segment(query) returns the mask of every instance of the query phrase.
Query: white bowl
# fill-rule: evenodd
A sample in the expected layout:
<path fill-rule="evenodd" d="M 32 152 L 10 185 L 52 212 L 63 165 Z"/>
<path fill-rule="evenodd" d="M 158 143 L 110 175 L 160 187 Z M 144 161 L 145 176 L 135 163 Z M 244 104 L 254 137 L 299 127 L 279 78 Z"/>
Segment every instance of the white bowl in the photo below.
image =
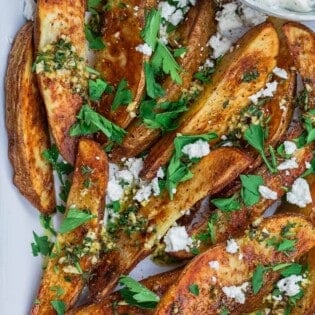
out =
<path fill-rule="evenodd" d="M 269 5 L 265 4 L 262 2 L 258 2 L 254 0 L 240 0 L 240 1 L 249 6 L 257 10 L 265 13 L 268 15 L 274 16 L 285 19 L 289 20 L 300 21 L 315 21 L 315 11 L 310 12 L 306 13 L 293 11 L 287 9 L 276 7 L 272 7 Z M 277 0 L 275 0 L 276 3 Z"/>

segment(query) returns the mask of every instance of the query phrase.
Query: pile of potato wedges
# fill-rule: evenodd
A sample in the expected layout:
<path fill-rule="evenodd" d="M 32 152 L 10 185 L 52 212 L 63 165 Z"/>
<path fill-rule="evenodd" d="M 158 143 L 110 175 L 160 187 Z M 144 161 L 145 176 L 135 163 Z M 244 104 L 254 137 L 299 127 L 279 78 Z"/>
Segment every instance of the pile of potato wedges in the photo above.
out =
<path fill-rule="evenodd" d="M 81 0 L 38 0 L 35 20 L 24 25 L 16 36 L 9 57 L 6 80 L 6 123 L 14 185 L 48 221 L 53 213 L 64 208 L 63 220 L 58 230 L 49 225 L 50 232 L 36 244 L 38 252 L 45 256 L 43 272 L 36 298 L 30 312 L 34 315 L 59 314 L 231 314 L 315 314 L 315 161 L 313 156 L 315 135 L 315 33 L 301 24 L 270 17 L 264 22 L 251 28 L 219 59 L 208 61 L 213 52 L 208 40 L 217 33 L 217 12 L 225 6 L 214 0 L 179 1 L 129 0 L 125 1 Z M 140 201 L 135 201 L 135 187 L 128 190 L 129 198 L 110 200 L 109 195 L 118 192 L 111 185 L 113 169 L 136 157 L 143 161 L 138 180 L 140 184 L 158 181 L 158 192 Z M 174 270 L 152 276 L 139 282 L 125 276 L 142 260 L 150 255 L 163 263 L 176 262 Z M 186 248 L 166 250 L 166 237 L 176 227 L 184 228 L 188 242 Z M 176 9 L 184 17 L 175 25 L 166 20 L 165 7 L 186 3 Z M 53 176 L 56 170 L 62 185 L 60 196 L 64 203 L 61 207 L 55 193 L 58 189 Z M 198 140 L 209 149 L 204 155 L 192 151 Z M 89 289 L 83 304 L 78 302 L 84 288 Z M 109 216 L 116 218 L 115 230 L 109 228 Z M 276 213 L 266 218 L 265 213 L 274 205 Z M 200 73 L 208 68 L 207 77 L 200 79 Z M 167 41 L 163 43 L 162 32 L 167 32 Z M 87 23 L 86 10 L 91 18 Z M 44 255 L 41 245 L 47 247 Z M 165 177 L 156 175 L 162 171 Z"/>

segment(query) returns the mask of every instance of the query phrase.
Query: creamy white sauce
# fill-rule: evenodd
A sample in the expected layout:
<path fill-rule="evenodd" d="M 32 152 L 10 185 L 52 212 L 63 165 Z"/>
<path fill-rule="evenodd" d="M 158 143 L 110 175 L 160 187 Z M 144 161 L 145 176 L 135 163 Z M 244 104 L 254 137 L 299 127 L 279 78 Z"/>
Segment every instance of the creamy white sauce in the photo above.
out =
<path fill-rule="evenodd" d="M 315 0 L 256 0 L 257 2 L 262 4 L 265 5 L 271 6 L 275 8 L 283 8 L 299 12 L 306 12 L 315 11 Z"/>

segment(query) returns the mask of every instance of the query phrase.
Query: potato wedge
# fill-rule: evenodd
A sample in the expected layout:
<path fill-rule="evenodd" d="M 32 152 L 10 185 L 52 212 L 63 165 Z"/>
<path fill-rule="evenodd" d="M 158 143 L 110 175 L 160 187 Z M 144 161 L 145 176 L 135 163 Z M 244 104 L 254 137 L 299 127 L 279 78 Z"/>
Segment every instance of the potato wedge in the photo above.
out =
<path fill-rule="evenodd" d="M 255 268 L 260 264 L 270 266 L 295 261 L 309 250 L 315 246 L 315 230 L 311 223 L 301 216 L 291 214 L 274 216 L 264 220 L 257 229 L 247 230 L 245 236 L 236 240 L 239 249 L 235 255 L 226 251 L 226 244 L 223 243 L 211 248 L 204 253 L 196 257 L 192 262 L 187 265 L 179 278 L 171 287 L 163 297 L 156 310 L 155 315 L 178 314 L 189 314 L 194 313 L 217 314 L 221 309 L 225 309 L 232 314 L 243 314 L 255 309 L 256 304 L 265 295 L 272 290 L 272 284 L 277 278 L 277 274 L 272 271 L 267 272 L 263 280 L 263 284 L 258 292 L 254 294 L 251 283 Z M 296 225 L 290 229 L 295 243 L 295 250 L 290 252 L 279 251 L 277 247 L 266 244 L 274 236 L 280 243 L 283 238 L 281 231 L 291 223 Z M 244 300 L 238 302 L 225 294 L 223 290 L 232 286 L 243 286 Z M 199 287 L 199 295 L 193 295 L 188 289 L 193 283 Z M 219 266 L 217 270 L 209 266 L 210 261 L 218 261 Z M 239 260 L 239 253 L 244 256 Z M 253 232 L 255 236 L 251 238 Z"/>
<path fill-rule="evenodd" d="M 225 241 L 231 237 L 236 237 L 242 234 L 245 229 L 249 227 L 251 223 L 263 215 L 264 213 L 275 201 L 262 198 L 257 204 L 250 207 L 242 207 L 239 211 L 235 211 L 231 213 L 225 213 L 219 210 L 216 210 L 218 217 L 213 229 L 216 243 Z M 312 150 L 311 146 L 298 150 L 295 155 L 299 167 L 298 168 L 280 172 L 276 174 L 270 174 L 265 166 L 261 166 L 255 173 L 255 175 L 259 175 L 263 177 L 264 184 L 272 190 L 277 192 L 278 199 L 285 195 L 285 190 L 281 187 L 290 187 L 296 178 L 300 176 L 306 169 L 305 163 L 310 161 L 312 158 Z M 188 227 L 188 234 L 194 237 L 207 232 L 208 224 L 208 219 L 205 216 L 201 221 L 190 229 Z M 172 253 L 172 256 L 182 259 L 187 259 L 193 257 L 193 254 L 188 252 L 181 251 L 179 252 Z M 202 242 L 197 247 L 202 253 L 209 248 L 211 242 L 210 238 Z"/>
<path fill-rule="evenodd" d="M 85 0 L 74 1 L 70 0 L 39 0 L 37 3 L 37 11 L 35 19 L 35 45 L 37 54 L 36 69 L 40 90 L 45 103 L 48 120 L 52 135 L 60 152 L 64 159 L 73 164 L 74 163 L 77 147 L 77 139 L 69 136 L 69 129 L 76 120 L 76 116 L 82 104 L 83 100 L 82 94 L 85 93 L 87 82 L 85 74 L 85 59 L 86 61 L 84 28 Z M 60 43 L 58 56 L 54 54 L 53 49 L 57 48 L 58 41 Z M 54 61 L 49 61 L 52 57 Z M 71 49 L 68 45 L 72 45 Z"/>
<path fill-rule="evenodd" d="M 54 211 L 55 205 L 55 195 L 52 169 L 48 162 L 42 157 L 42 152 L 50 147 L 50 141 L 44 106 L 40 95 L 37 86 L 36 78 L 32 71 L 33 55 L 33 23 L 28 23 L 21 28 L 17 35 L 10 54 L 6 77 L 6 125 L 9 141 L 9 156 L 14 172 L 13 181 L 15 185 L 19 190 L 38 210 L 44 213 L 50 213 Z"/>
<path fill-rule="evenodd" d="M 57 239 L 43 274 L 37 297 L 38 303 L 33 306 L 30 314 L 55 314 L 52 301 L 60 301 L 64 306 L 67 309 L 73 306 L 82 290 L 85 282 L 83 277 L 83 273 L 89 273 L 98 255 L 97 249 L 100 245 L 99 241 L 102 228 L 99 222 L 103 218 L 104 199 L 108 178 L 108 162 L 105 154 L 98 144 L 90 140 L 82 139 L 79 143 L 74 175 L 72 184 L 67 202 L 67 208 L 66 217 L 71 210 L 75 209 L 77 213 L 88 210 L 90 214 L 94 216 L 87 221 L 71 230 L 58 234 Z M 57 294 L 52 288 L 60 287 L 61 293 Z M 87 181 L 91 185 L 86 185 Z"/>
<path fill-rule="evenodd" d="M 115 292 L 110 295 L 107 299 L 71 310 L 66 314 L 71 315 L 82 315 L 87 314 L 110 315 L 121 315 L 125 314 L 132 315 L 140 315 L 153 314 L 154 310 L 142 309 L 133 306 L 121 304 L 122 299 L 119 293 Z M 155 275 L 147 278 L 139 282 L 140 283 L 161 297 L 168 289 L 178 278 L 183 268 L 179 268 L 174 270 Z"/>
<path fill-rule="evenodd" d="M 265 86 L 269 74 L 275 66 L 279 50 L 279 41 L 277 33 L 271 23 L 264 23 L 251 30 L 237 42 L 235 50 L 231 53 L 224 56 L 212 78 L 212 82 L 206 86 L 204 90 L 199 97 L 191 107 L 189 111 L 184 114 L 180 122 L 180 126 L 173 132 L 166 135 L 152 147 L 145 161 L 145 165 L 142 174 L 144 178 L 149 179 L 153 178 L 159 168 L 167 163 L 173 154 L 173 142 L 177 133 L 186 134 L 200 134 L 212 131 L 217 133 L 220 137 L 226 132 L 232 118 L 240 114 L 241 110 L 247 106 L 249 102 L 248 97 L 252 95 Z M 258 71 L 259 75 L 257 79 L 250 82 L 244 82 L 243 75 L 254 70 Z M 228 106 L 222 106 L 228 101 Z"/>
<path fill-rule="evenodd" d="M 305 26 L 301 24 L 293 22 L 288 22 L 283 26 L 283 30 L 286 36 L 287 42 L 296 67 L 298 71 L 302 77 L 305 84 L 306 88 L 310 95 L 309 96 L 310 101 L 309 108 L 315 108 L 315 44 L 315 33 L 311 30 Z"/>
<path fill-rule="evenodd" d="M 140 233 L 135 231 L 130 235 L 123 231 L 117 231 L 115 235 L 115 250 L 110 252 L 103 257 L 95 271 L 95 276 L 90 280 L 89 287 L 92 296 L 97 299 L 105 297 L 115 286 L 120 275 L 126 274 L 143 258 L 149 255 L 155 244 L 183 214 L 182 210 L 189 208 L 209 194 L 211 195 L 217 192 L 234 179 L 249 166 L 252 161 L 244 152 L 231 148 L 222 148 L 213 151 L 190 169 L 194 175 L 191 179 L 178 185 L 176 193 L 173 200 L 169 200 L 168 194 L 166 191 L 160 196 L 152 197 L 147 204 L 138 210 L 137 217 L 147 219 L 147 232 Z"/>
<path fill-rule="evenodd" d="M 123 128 L 126 128 L 133 119 L 144 93 L 145 86 L 144 63 L 148 61 L 150 57 L 139 52 L 135 49 L 138 45 L 144 43 L 140 35 L 140 30 L 145 26 L 145 13 L 157 4 L 155 0 L 136 0 L 128 1 L 128 6 L 122 6 L 120 0 L 110 2 L 111 8 L 102 14 L 102 20 L 104 21 L 103 36 L 103 41 L 108 45 L 106 49 L 96 52 L 96 57 L 95 68 L 109 84 L 116 86 L 124 78 L 128 83 L 128 87 L 131 91 L 133 96 L 133 102 L 127 106 L 121 106 L 116 110 L 112 111 L 111 108 L 114 96 L 111 94 L 105 94 L 96 110 Z"/>
<path fill-rule="evenodd" d="M 169 100 L 170 101 L 175 101 L 179 99 L 183 90 L 189 88 L 194 75 L 198 70 L 199 66 L 203 64 L 207 57 L 209 50 L 206 44 L 211 36 L 215 33 L 214 2 L 205 0 L 198 0 L 195 6 L 191 8 L 187 15 L 187 20 L 185 19 L 184 23 L 179 29 L 177 33 L 179 37 L 178 40 L 182 45 L 187 48 L 187 52 L 183 58 L 179 58 L 178 62 L 183 69 L 181 73 L 182 85 L 175 84 L 169 77 L 163 84 L 166 94 L 161 101 Z M 121 146 L 115 148 L 112 152 L 112 159 L 117 161 L 124 157 L 132 157 L 136 156 L 151 146 L 157 140 L 160 135 L 160 130 L 148 128 L 138 119 L 129 126 L 127 134 Z"/>

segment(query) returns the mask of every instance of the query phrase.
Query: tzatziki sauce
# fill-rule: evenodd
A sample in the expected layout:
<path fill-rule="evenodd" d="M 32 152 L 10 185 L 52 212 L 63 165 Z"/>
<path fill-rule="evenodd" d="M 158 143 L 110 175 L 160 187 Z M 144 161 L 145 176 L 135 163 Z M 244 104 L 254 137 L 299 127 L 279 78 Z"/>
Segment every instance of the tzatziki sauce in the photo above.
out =
<path fill-rule="evenodd" d="M 303 12 L 307 13 L 308 12 L 315 11 L 315 0 L 256 0 L 256 2 L 261 4 L 262 5 L 267 5 L 276 8 L 282 8 L 298 12 Z"/>

